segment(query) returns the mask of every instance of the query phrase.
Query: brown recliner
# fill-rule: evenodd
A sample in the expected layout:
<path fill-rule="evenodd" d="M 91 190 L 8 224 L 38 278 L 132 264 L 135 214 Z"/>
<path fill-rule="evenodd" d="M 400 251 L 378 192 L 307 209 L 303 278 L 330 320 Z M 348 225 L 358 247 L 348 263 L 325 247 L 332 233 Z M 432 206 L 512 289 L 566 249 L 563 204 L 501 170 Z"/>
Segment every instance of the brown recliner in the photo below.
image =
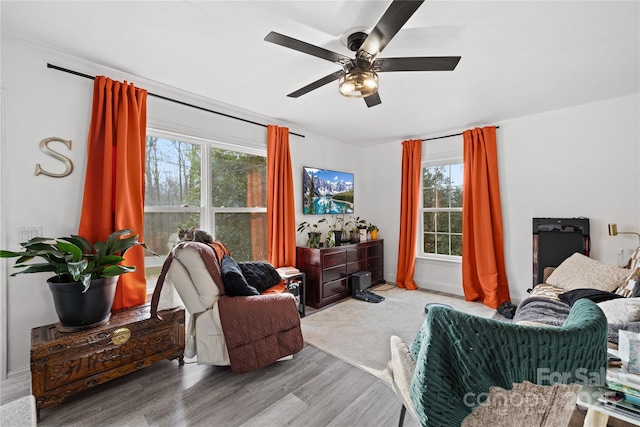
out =
<path fill-rule="evenodd" d="M 156 317 L 158 311 L 178 303 L 174 293 L 178 295 L 190 315 L 188 323 L 185 356 L 190 357 L 197 356 L 197 364 L 230 366 L 233 372 L 239 373 L 261 368 L 300 351 L 303 346 L 299 315 L 294 296 L 288 293 L 230 297 L 226 295 L 220 271 L 220 261 L 214 248 L 221 254 L 219 246 L 195 242 L 182 242 L 177 245 L 167 259 L 152 298 L 151 316 Z"/>

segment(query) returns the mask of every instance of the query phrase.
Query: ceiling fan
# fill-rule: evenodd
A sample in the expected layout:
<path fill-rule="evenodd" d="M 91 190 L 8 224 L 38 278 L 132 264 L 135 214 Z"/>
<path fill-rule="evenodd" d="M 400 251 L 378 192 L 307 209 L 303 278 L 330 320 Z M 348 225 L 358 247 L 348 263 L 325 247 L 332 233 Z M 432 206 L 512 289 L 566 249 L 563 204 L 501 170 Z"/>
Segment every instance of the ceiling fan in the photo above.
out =
<path fill-rule="evenodd" d="M 350 50 L 356 52 L 354 59 L 346 56 L 273 31 L 268 34 L 264 40 L 276 44 L 333 62 L 339 65 L 343 68 L 320 79 L 286 96 L 296 98 L 334 81 L 339 79 L 339 91 L 343 96 L 357 98 L 363 98 L 369 108 L 382 103 L 378 91 L 378 73 L 385 72 L 412 71 L 453 71 L 461 58 L 460 56 L 430 57 L 377 58 L 377 56 L 386 46 L 424 1 L 404 1 L 394 0 L 370 33 L 356 32 L 348 36 L 347 43 Z"/>

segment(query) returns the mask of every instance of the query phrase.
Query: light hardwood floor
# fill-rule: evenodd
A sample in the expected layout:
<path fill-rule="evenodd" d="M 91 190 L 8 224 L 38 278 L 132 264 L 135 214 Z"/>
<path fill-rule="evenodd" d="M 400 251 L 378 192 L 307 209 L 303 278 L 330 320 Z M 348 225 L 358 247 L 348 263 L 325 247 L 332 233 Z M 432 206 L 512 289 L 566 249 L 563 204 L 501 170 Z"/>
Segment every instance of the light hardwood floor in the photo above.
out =
<path fill-rule="evenodd" d="M 175 361 L 164 361 L 67 399 L 58 406 L 41 411 L 40 427 L 65 426 L 173 426 L 258 426 L 262 427 L 291 426 L 380 427 L 397 425 L 400 411 L 400 404 L 389 385 L 373 376 L 309 345 L 290 361 L 280 362 L 258 371 L 245 374 L 233 374 L 228 368 L 203 366 L 191 362 L 180 368 Z M 14 375 L 1 383 L 0 404 L 7 403 L 30 393 L 29 373 Z M 583 427 L 584 411 L 576 410 L 568 427 Z M 628 423 L 610 419 L 608 427 L 629 427 Z M 407 415 L 404 427 L 418 427 L 417 422 Z"/>
<path fill-rule="evenodd" d="M 40 427 L 59 426 L 259 426 L 361 426 L 397 426 L 401 406 L 391 387 L 384 381 L 306 344 L 302 351 L 289 361 L 280 362 L 257 371 L 244 374 L 233 374 L 228 368 L 203 366 L 191 362 L 180 368 L 176 361 L 163 361 L 75 396 L 69 397 L 58 406 L 41 411 Z M 3 382 L 2 401 L 6 402 L 30 393 L 28 374 L 23 379 L 15 378 L 8 382 Z M 416 427 L 417 423 L 407 415 L 404 426 Z"/>
<path fill-rule="evenodd" d="M 188 361 L 182 368 L 174 361 L 164 361 L 64 400 L 59 406 L 41 411 L 40 427 L 65 426 L 99 427 L 112 426 L 142 427 L 147 426 L 278 427 L 282 426 L 301 427 L 378 427 L 397 426 L 401 406 L 391 387 L 382 380 L 307 344 L 291 361 L 280 362 L 257 371 L 244 374 L 233 374 L 228 368 L 197 365 Z M 30 375 L 26 372 L 11 377 L 0 384 L 0 404 L 28 395 L 30 391 Z M 576 409 L 568 427 L 583 427 L 584 411 Z M 608 427 L 632 427 L 629 423 L 610 419 Z M 407 414 L 404 427 L 418 427 L 418 423 Z M 307 316 L 318 310 L 306 306 Z"/>

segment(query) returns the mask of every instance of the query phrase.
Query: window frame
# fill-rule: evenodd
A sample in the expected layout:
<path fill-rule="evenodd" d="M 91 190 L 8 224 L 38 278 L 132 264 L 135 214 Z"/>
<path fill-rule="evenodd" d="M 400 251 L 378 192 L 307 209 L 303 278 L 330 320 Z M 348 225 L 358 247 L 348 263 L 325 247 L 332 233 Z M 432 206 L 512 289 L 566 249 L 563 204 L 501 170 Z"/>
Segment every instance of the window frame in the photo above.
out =
<path fill-rule="evenodd" d="M 457 263 L 462 263 L 462 256 L 456 255 L 451 255 L 437 254 L 424 252 L 424 215 L 428 212 L 462 212 L 464 208 L 460 207 L 434 208 L 424 208 L 424 169 L 436 166 L 444 166 L 458 164 L 464 164 L 462 153 L 454 155 L 450 153 L 447 157 L 442 157 L 431 159 L 423 159 L 421 163 L 420 193 L 419 208 L 418 233 L 416 256 L 417 259 L 441 261 Z M 464 183 L 463 185 L 463 195 L 464 193 Z"/>
<path fill-rule="evenodd" d="M 215 217 L 217 213 L 267 213 L 267 207 L 212 207 L 211 180 L 211 149 L 220 149 L 264 157 L 266 163 L 267 150 L 243 146 L 212 139 L 193 136 L 152 127 L 147 127 L 145 137 L 152 136 L 164 139 L 169 139 L 200 146 L 201 154 L 201 193 L 200 206 L 144 206 L 144 214 L 151 213 L 199 213 L 200 219 L 199 228 L 209 231 L 215 239 Z M 147 265 L 148 257 L 145 257 L 145 268 Z M 162 254 L 162 263 L 167 256 Z M 157 261 L 152 264 L 157 265 Z"/>

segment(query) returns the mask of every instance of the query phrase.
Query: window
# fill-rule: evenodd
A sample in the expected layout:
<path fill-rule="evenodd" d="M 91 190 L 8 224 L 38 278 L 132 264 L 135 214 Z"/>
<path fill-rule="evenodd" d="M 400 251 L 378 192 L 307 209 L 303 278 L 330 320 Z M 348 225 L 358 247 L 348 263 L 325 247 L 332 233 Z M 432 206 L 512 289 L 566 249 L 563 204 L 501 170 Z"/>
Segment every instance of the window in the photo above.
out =
<path fill-rule="evenodd" d="M 266 191 L 266 157 L 222 149 L 212 148 L 210 156 L 211 190 L 211 210 L 215 237 L 225 244 L 235 259 L 239 261 L 258 260 L 266 260 L 267 256 Z"/>
<path fill-rule="evenodd" d="M 238 148 L 183 136 L 167 135 L 155 131 L 146 137 L 146 151 L 144 235 L 145 242 L 150 249 L 161 256 L 146 256 L 145 261 L 148 283 L 153 287 L 168 253 L 178 241 L 178 227 L 204 229 L 226 245 L 237 261 L 262 260 L 267 258 L 266 237 L 266 160 L 265 152 L 245 152 Z"/>
<path fill-rule="evenodd" d="M 463 165 L 460 159 L 432 163 L 423 163 L 422 174 L 421 240 L 420 238 L 421 250 L 418 255 L 441 258 L 458 257 L 462 255 L 462 209 L 463 179 Z"/>

